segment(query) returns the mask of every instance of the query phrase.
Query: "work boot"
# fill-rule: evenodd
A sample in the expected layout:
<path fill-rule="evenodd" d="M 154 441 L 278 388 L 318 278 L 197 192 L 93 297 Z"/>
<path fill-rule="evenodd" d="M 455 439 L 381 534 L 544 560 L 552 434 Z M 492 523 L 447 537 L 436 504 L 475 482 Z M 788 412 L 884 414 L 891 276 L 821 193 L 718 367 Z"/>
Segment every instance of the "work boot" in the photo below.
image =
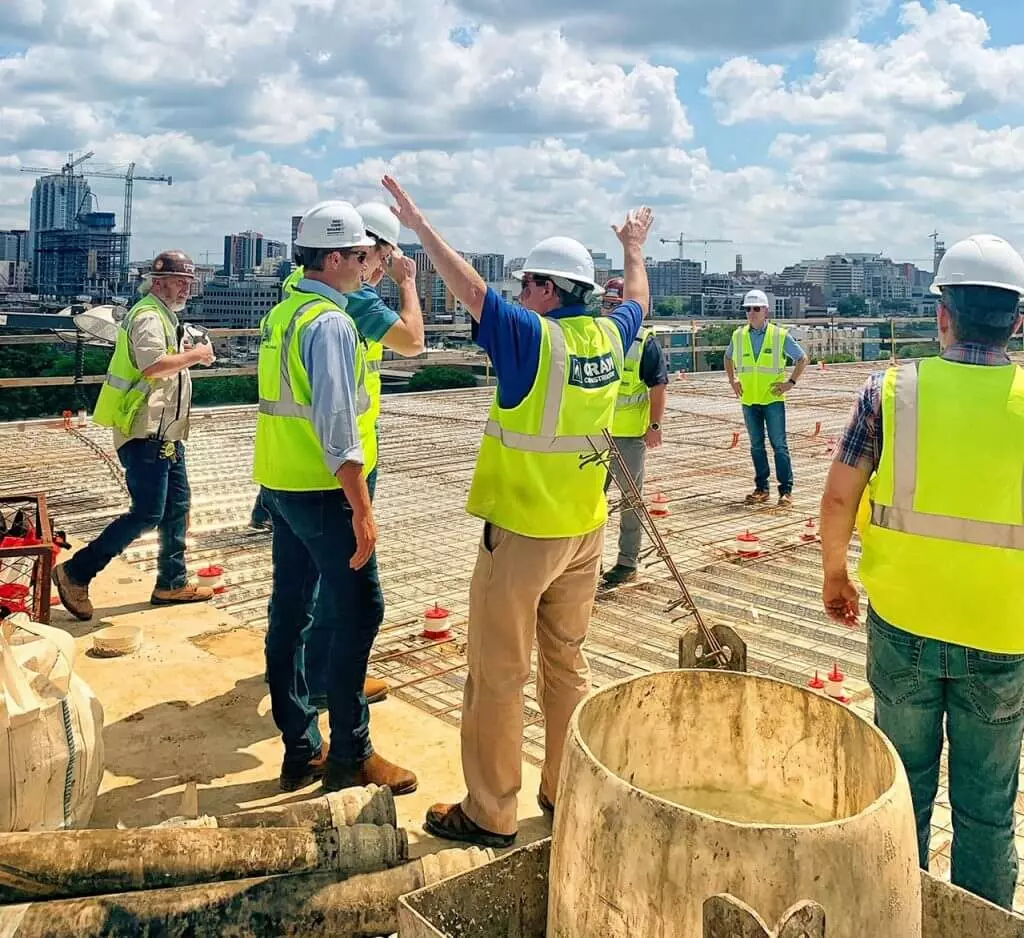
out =
<path fill-rule="evenodd" d="M 374 752 L 367 760 L 355 765 L 346 765 L 335 763 L 329 763 L 322 783 L 325 791 L 329 792 L 372 784 L 389 787 L 394 795 L 408 794 L 416 791 L 418 780 L 414 773 L 390 762 Z"/>
<path fill-rule="evenodd" d="M 771 494 L 766 490 L 755 489 L 752 493 L 748 494 L 744 500 L 744 504 L 749 505 L 755 505 L 764 504 L 768 502 Z"/>
<path fill-rule="evenodd" d="M 281 791 L 292 792 L 308 786 L 318 779 L 323 777 L 327 765 L 328 747 L 321 747 L 320 751 L 313 757 L 303 763 L 295 764 L 283 763 L 279 780 Z"/>
<path fill-rule="evenodd" d="M 445 839 L 473 844 L 481 847 L 504 848 L 511 846 L 516 838 L 516 834 L 501 834 L 489 831 L 479 826 L 468 817 L 463 810 L 461 804 L 436 804 L 427 811 L 424 827 L 429 833 Z"/>
<path fill-rule="evenodd" d="M 151 595 L 150 604 L 155 605 L 164 605 L 185 604 L 210 601 L 214 595 L 213 589 L 209 587 L 201 587 L 186 583 L 184 587 L 174 590 L 154 589 Z"/>
<path fill-rule="evenodd" d="M 778 503 L 778 507 L 783 508 L 791 507 L 793 503 L 793 499 L 791 493 L 783 493 L 779 495 Z"/>
<path fill-rule="evenodd" d="M 602 576 L 603 584 L 607 587 L 615 587 L 635 580 L 637 576 L 637 571 L 635 567 L 631 567 L 621 564 L 617 564 Z"/>
<path fill-rule="evenodd" d="M 61 601 L 67 611 L 81 621 L 89 621 L 93 616 L 93 606 L 89 597 L 88 586 L 81 585 L 72 580 L 66 571 L 65 564 L 60 564 L 52 570 L 52 580 L 57 589 Z"/>

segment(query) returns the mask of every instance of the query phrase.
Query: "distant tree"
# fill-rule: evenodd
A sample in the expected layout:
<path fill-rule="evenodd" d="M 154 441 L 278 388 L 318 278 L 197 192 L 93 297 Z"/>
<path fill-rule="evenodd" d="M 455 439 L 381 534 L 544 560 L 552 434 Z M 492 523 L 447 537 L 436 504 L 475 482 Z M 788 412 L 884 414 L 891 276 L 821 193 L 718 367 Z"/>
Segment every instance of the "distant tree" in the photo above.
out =
<path fill-rule="evenodd" d="M 700 330 L 697 337 L 697 349 L 718 346 L 727 346 L 731 339 L 735 326 L 715 325 Z M 706 370 L 724 370 L 724 351 L 708 351 L 700 353 Z"/>
<path fill-rule="evenodd" d="M 665 297 L 657 300 L 654 304 L 654 316 L 661 318 L 675 318 L 685 316 L 689 310 L 689 302 L 688 298 L 676 297 Z"/>
<path fill-rule="evenodd" d="M 826 363 L 848 363 L 858 361 L 854 354 L 846 352 L 816 357 L 812 360 L 813 364 L 817 364 L 823 361 Z"/>
<path fill-rule="evenodd" d="M 411 377 L 408 384 L 408 391 L 429 391 L 473 387 L 477 386 L 477 379 L 469 370 L 447 366 L 426 366 Z"/>
<path fill-rule="evenodd" d="M 837 305 L 838 311 L 840 317 L 862 317 L 868 315 L 868 308 L 867 303 L 864 297 L 851 295 L 840 299 Z"/>
<path fill-rule="evenodd" d="M 912 359 L 929 357 L 938 355 L 940 351 L 939 342 L 926 342 L 926 343 L 897 346 L 897 356 L 902 359 Z"/>

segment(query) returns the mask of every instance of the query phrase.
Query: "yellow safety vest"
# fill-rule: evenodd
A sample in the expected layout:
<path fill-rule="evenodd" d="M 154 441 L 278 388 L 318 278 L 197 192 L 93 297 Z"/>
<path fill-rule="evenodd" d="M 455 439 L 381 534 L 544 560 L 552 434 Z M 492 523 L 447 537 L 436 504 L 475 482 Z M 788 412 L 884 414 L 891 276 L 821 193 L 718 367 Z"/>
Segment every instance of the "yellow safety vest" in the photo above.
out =
<path fill-rule="evenodd" d="M 654 334 L 652 329 L 642 328 L 626 356 L 614 414 L 612 433 L 614 437 L 641 437 L 645 435 L 649 427 L 651 415 L 650 389 L 640 376 L 644 345 L 648 337 Z"/>
<path fill-rule="evenodd" d="M 177 354 L 176 327 L 162 303 L 149 294 L 135 304 L 121 323 L 116 337 L 115 350 L 97 400 L 93 420 L 97 425 L 115 427 L 125 436 L 130 436 L 136 416 L 145 405 L 155 386 L 155 381 L 146 378 L 134 363 L 131 350 L 131 328 L 138 315 L 151 309 L 157 313 L 164 328 L 168 354 Z"/>
<path fill-rule="evenodd" d="M 537 377 L 525 399 L 514 408 L 501 408 L 496 396 L 485 428 L 466 511 L 510 531 L 537 539 L 581 536 L 604 526 L 608 515 L 604 491 L 606 468 L 593 461 L 581 466 L 581 457 L 608 450 L 602 431 L 611 427 L 623 362 L 622 337 L 614 322 L 600 317 L 576 316 L 557 320 L 541 316 L 542 337 Z"/>
<path fill-rule="evenodd" d="M 301 340 L 304 329 L 322 314 L 336 310 L 351 320 L 335 303 L 319 295 L 294 290 L 263 319 L 258 365 L 259 400 L 254 459 L 254 479 L 267 488 L 286 491 L 315 491 L 341 488 L 340 484 L 325 462 L 324 452 L 313 422 L 311 382 L 301 356 Z M 364 454 L 363 474 L 367 475 L 375 468 L 377 460 L 376 436 L 366 385 L 366 369 L 362 343 L 356 342 L 356 408 L 358 428 Z"/>
<path fill-rule="evenodd" d="M 374 424 L 378 421 L 381 410 L 382 385 L 381 368 L 383 359 L 384 347 L 382 342 L 364 339 L 364 353 L 366 364 L 366 386 L 370 399 Z"/>
<path fill-rule="evenodd" d="M 996 653 L 1024 654 L 1024 370 L 1016 366 L 973 366 L 933 358 L 887 370 L 882 389 L 883 444 L 879 467 L 871 481 L 859 518 L 862 541 L 860 574 L 873 607 L 884 620 L 913 634 Z"/>
<path fill-rule="evenodd" d="M 382 382 L 380 373 L 383 357 L 384 347 L 382 343 L 361 337 L 364 344 L 364 353 L 367 371 L 366 380 L 366 387 L 370 397 L 374 423 L 379 419 L 381 407 Z M 282 291 L 285 298 L 292 293 L 304 276 L 304 268 L 300 266 L 294 269 L 282 283 Z"/>
<path fill-rule="evenodd" d="M 784 400 L 784 396 L 773 393 L 771 389 L 772 384 L 786 380 L 785 342 L 789 331 L 770 322 L 767 326 L 763 343 L 759 354 L 755 359 L 749 324 L 735 329 L 731 340 L 732 360 L 737 377 L 742 386 L 741 402 L 745 405 L 764 405 Z"/>

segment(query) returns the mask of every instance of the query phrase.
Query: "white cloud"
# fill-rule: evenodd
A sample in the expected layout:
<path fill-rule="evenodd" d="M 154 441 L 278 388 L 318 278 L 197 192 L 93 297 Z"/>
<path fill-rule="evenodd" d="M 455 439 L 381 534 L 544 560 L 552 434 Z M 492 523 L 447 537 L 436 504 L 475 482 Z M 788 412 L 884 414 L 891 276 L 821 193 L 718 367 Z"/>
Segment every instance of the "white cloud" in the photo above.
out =
<path fill-rule="evenodd" d="M 785 67 L 745 57 L 733 58 L 708 73 L 706 93 L 711 97 L 722 122 L 729 124 L 758 120 L 801 124 L 858 125 L 886 125 L 905 120 L 956 121 L 999 105 L 1016 102 L 1024 95 L 1024 46 L 992 47 L 986 21 L 956 4 L 937 0 L 931 12 L 917 1 L 904 4 L 899 18 L 904 32 L 877 47 L 854 38 L 830 41 L 818 49 L 813 75 L 787 82 Z"/>
<path fill-rule="evenodd" d="M 199 0 L 122 4 L 109 0 L 49 0 L 39 21 L 38 40 L 23 54 L 0 59 L 0 95 L 38 113 L 53 106 L 53 95 L 89 109 L 108 127 L 146 134 L 181 131 L 225 142 L 238 140 L 285 147 L 329 134 L 345 148 L 443 140 L 450 145 L 487 135 L 598 133 L 611 145 L 654 139 L 685 140 L 692 131 L 675 88 L 676 70 L 639 60 L 626 67 L 569 41 L 555 29 L 521 24 L 509 34 L 484 26 L 467 46 L 456 33 L 464 18 L 448 0 L 388 0 L 366 7 L 338 0 L 229 0 L 211 6 Z M 48 126 L 31 137 L 14 135 L 20 125 L 12 120 L 8 137 L 14 145 L 75 145 L 90 134 L 87 126 Z"/>
<path fill-rule="evenodd" d="M 779 48 L 791 48 L 844 33 L 852 27 L 873 18 L 888 7 L 889 0 L 695 0 L 635 0 L 627 5 L 613 0 L 519 0 L 514 4 L 503 0 L 460 0 L 460 4 L 470 15 L 511 29 L 524 22 L 558 24 L 565 32 L 586 42 L 647 51 L 654 48 L 696 51 Z"/>

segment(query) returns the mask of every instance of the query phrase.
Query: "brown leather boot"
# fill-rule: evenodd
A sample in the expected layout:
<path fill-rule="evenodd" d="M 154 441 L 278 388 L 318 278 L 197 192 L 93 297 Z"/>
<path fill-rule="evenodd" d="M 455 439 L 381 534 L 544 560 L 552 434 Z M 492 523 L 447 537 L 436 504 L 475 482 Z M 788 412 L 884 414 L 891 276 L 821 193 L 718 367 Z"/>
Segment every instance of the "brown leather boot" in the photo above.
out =
<path fill-rule="evenodd" d="M 324 789 L 329 792 L 341 790 L 345 788 L 375 784 L 379 786 L 387 785 L 395 796 L 416 791 L 418 780 L 414 773 L 390 762 L 375 752 L 365 761 L 355 766 L 345 766 L 332 762 L 328 763 L 327 770 L 322 783 Z"/>
<path fill-rule="evenodd" d="M 376 703 L 384 700 L 388 696 L 389 690 L 389 686 L 385 681 L 369 677 L 364 680 L 364 695 L 368 704 Z"/>
<path fill-rule="evenodd" d="M 210 601 L 214 595 L 213 589 L 209 587 L 201 587 L 190 584 L 186 584 L 183 588 L 172 590 L 154 589 L 150 601 L 152 605 L 163 605 L 184 604 Z"/>
<path fill-rule="evenodd" d="M 51 575 L 53 582 L 57 589 L 61 601 L 67 611 L 81 621 L 89 621 L 93 616 L 94 609 L 89 597 L 88 586 L 84 586 L 73 581 L 67 573 L 63 563 L 54 568 Z"/>

